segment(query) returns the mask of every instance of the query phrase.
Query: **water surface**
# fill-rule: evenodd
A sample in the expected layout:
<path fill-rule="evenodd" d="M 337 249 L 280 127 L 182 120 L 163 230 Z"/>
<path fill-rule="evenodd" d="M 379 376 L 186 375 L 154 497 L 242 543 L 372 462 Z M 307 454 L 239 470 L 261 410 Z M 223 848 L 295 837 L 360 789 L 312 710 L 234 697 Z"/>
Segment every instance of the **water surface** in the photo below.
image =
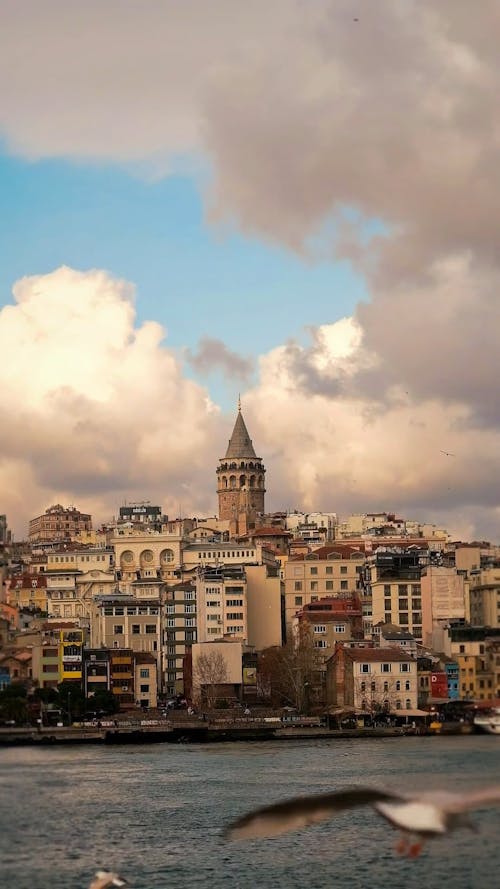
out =
<path fill-rule="evenodd" d="M 475 813 L 480 832 L 463 831 L 429 845 L 423 856 L 413 862 L 398 858 L 393 850 L 397 834 L 369 809 L 346 813 L 333 822 L 271 840 L 231 845 L 221 840 L 221 830 L 228 821 L 252 807 L 293 795 L 364 783 L 398 789 L 435 788 L 459 790 L 500 781 L 500 742 L 493 736 L 460 737 L 184 745 L 57 747 L 49 749 L 11 748 L 0 752 L 0 855 L 2 886 L 25 889 L 85 889 L 96 867 L 116 868 L 138 889 L 185 889 L 194 885 L 214 889 L 324 889 L 385 889 L 449 887 L 455 889 L 486 889 L 500 885 L 500 810 Z"/>

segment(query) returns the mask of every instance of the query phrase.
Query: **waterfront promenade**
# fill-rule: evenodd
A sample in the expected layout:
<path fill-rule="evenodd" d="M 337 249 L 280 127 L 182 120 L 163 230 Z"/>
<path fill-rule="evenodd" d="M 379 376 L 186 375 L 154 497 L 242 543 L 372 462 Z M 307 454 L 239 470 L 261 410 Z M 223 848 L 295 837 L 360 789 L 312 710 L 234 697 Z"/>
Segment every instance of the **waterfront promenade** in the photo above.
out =
<path fill-rule="evenodd" d="M 71 726 L 27 727 L 16 727 L 0 728 L 0 746 L 106 743 L 110 744 L 215 742 L 236 741 L 287 740 L 369 738 L 390 738 L 420 734 L 432 734 L 422 728 L 415 729 L 411 726 L 330 729 L 317 724 L 285 724 L 278 719 L 266 718 L 208 718 L 204 720 L 186 717 L 173 719 L 155 719 L 103 720 L 96 724 L 75 724 Z M 442 734 L 470 734 L 472 727 L 450 725 Z"/>

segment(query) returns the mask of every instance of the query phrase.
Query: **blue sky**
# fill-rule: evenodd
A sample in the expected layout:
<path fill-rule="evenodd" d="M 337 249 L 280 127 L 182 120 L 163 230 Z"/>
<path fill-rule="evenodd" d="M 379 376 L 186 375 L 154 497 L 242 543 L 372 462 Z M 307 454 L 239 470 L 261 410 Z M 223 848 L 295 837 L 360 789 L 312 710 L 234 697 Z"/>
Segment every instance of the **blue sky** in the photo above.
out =
<path fill-rule="evenodd" d="M 11 285 L 22 275 L 46 273 L 63 264 L 79 269 L 102 268 L 137 285 L 137 322 L 153 318 L 167 327 L 170 347 L 195 349 L 200 338 L 206 336 L 223 340 L 228 348 L 245 356 L 256 356 L 291 338 L 307 339 L 306 327 L 327 323 L 352 312 L 357 301 L 366 297 L 364 283 L 345 262 L 308 261 L 289 251 L 230 230 L 211 226 L 205 219 L 201 178 L 194 174 L 175 175 L 150 182 L 118 166 L 81 164 L 57 160 L 30 162 L 3 154 L 0 158 L 0 186 L 3 208 L 0 224 L 0 238 L 2 254 L 0 304 L 12 302 Z M 212 396 L 226 407 L 232 406 L 240 382 L 223 380 L 215 371 L 207 380 Z"/>

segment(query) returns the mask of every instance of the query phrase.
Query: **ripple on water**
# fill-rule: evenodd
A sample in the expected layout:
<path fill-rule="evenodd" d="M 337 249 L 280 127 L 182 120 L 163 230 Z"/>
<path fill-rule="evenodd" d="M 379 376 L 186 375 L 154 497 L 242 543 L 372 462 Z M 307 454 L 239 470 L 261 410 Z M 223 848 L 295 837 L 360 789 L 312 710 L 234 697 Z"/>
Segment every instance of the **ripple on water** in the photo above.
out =
<path fill-rule="evenodd" d="M 191 745 L 118 748 L 103 747 L 41 750 L 31 748 L 3 750 L 0 761 L 2 828 L 0 835 L 2 885 L 30 889 L 86 889 L 90 875 L 97 866 L 120 868 L 137 889 L 191 889 L 192 885 L 214 889 L 270 887 L 274 889 L 321 889 L 334 886 L 338 889 L 435 889 L 481 889 L 493 886 L 500 871 L 498 813 L 477 813 L 475 819 L 482 826 L 479 836 L 465 831 L 432 845 L 423 857 L 411 863 L 393 856 L 394 833 L 369 810 L 347 813 L 336 822 L 261 843 L 225 844 L 219 834 L 229 819 L 253 807 L 297 793 L 307 793 L 357 782 L 412 789 L 437 786 L 453 789 L 500 780 L 500 745 L 495 738 L 475 736 L 465 738 L 411 739 L 211 745 Z"/>

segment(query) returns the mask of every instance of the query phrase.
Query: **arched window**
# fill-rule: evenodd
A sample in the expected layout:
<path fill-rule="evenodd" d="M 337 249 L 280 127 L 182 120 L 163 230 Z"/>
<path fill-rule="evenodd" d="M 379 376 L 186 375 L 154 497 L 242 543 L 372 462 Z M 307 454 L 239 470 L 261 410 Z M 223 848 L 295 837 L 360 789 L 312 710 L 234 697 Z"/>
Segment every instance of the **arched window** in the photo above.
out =
<path fill-rule="evenodd" d="M 389 690 L 389 685 L 387 681 L 385 681 L 384 684 L 383 690 L 384 692 L 388 692 Z"/>
<path fill-rule="evenodd" d="M 398 679 L 396 682 L 396 691 L 398 691 L 398 693 L 401 689 L 401 683 Z"/>
<path fill-rule="evenodd" d="M 255 486 L 255 479 L 256 481 L 255 475 L 251 475 L 250 478 L 249 482 L 250 488 L 254 488 Z"/>
<path fill-rule="evenodd" d="M 363 681 L 362 680 L 360 687 L 361 692 L 365 692 L 366 688 L 366 683 Z"/>
<path fill-rule="evenodd" d="M 405 684 L 405 690 L 408 691 L 410 690 L 410 681 L 407 680 Z"/>
<path fill-rule="evenodd" d="M 396 709 L 399 710 L 401 709 L 401 702 L 402 701 L 398 700 L 396 702 Z"/>
<path fill-rule="evenodd" d="M 244 475 L 240 475 L 239 481 L 239 485 L 241 489 L 242 488 L 245 487 L 246 481 L 246 476 Z"/>
<path fill-rule="evenodd" d="M 372 692 L 376 690 L 376 685 L 375 681 L 372 681 L 371 684 L 371 690 Z"/>
<path fill-rule="evenodd" d="M 363 699 L 361 705 L 361 709 L 363 710 L 367 710 L 367 703 L 366 699 Z"/>
<path fill-rule="evenodd" d="M 411 701 L 410 699 L 406 699 L 406 709 L 411 709 Z"/>
<path fill-rule="evenodd" d="M 389 709 L 389 701 L 388 699 L 384 699 L 383 704 L 384 710 L 388 711 Z"/>
<path fill-rule="evenodd" d="M 165 564 L 170 563 L 174 561 L 174 551 L 171 549 L 166 549 L 161 552 L 160 557 L 160 562 L 162 565 Z"/>
<path fill-rule="evenodd" d="M 231 489 L 235 489 L 236 487 L 236 476 L 232 475 L 231 474 L 229 481 L 229 485 Z"/>
<path fill-rule="evenodd" d="M 122 569 L 126 570 L 130 568 L 130 567 L 134 565 L 135 559 L 133 552 L 129 550 L 126 550 L 121 553 L 120 562 Z"/>
<path fill-rule="evenodd" d="M 244 461 L 241 461 L 240 464 L 240 469 L 245 469 L 245 465 Z"/>
<path fill-rule="evenodd" d="M 152 550 L 147 549 L 142 551 L 140 557 L 140 564 L 141 568 L 151 567 L 154 560 L 154 554 Z"/>
<path fill-rule="evenodd" d="M 227 477 L 223 475 L 222 482 L 223 487 L 227 489 L 228 484 Z"/>

